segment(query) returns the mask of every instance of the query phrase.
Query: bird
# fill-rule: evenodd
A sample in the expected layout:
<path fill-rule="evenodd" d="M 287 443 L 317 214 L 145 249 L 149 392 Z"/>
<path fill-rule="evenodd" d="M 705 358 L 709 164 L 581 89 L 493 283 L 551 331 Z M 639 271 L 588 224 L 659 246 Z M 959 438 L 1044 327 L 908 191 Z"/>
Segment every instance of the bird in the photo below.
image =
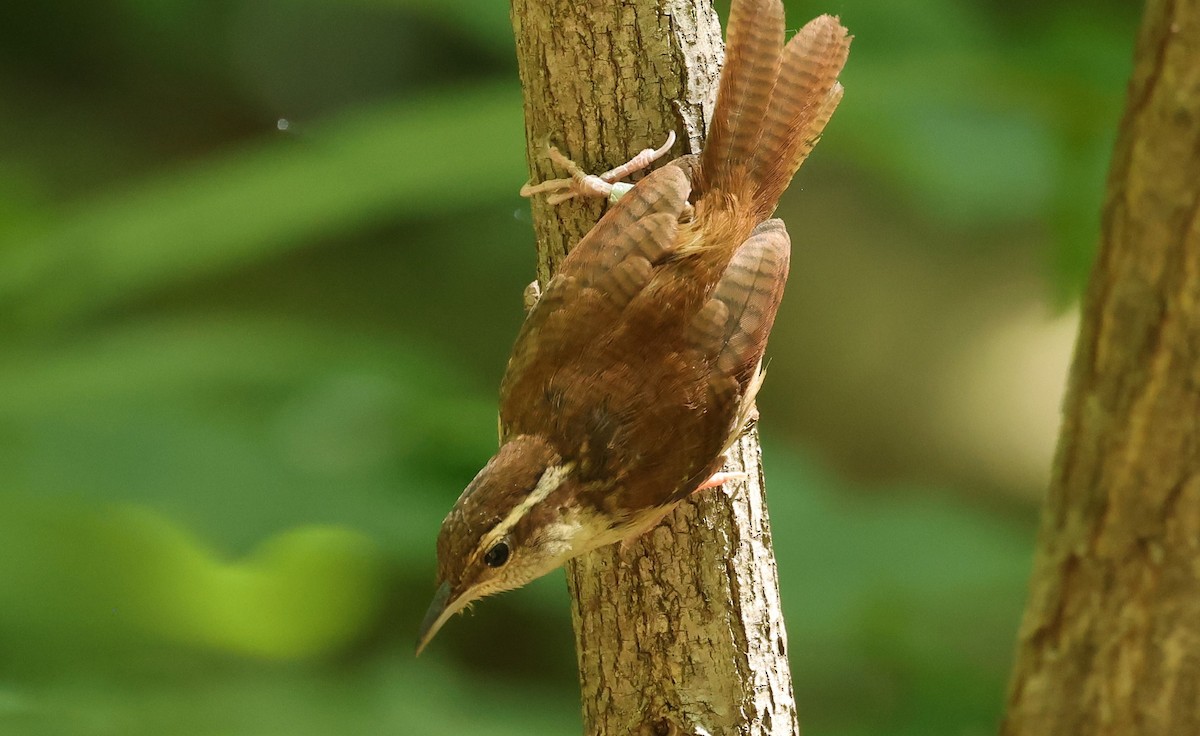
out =
<path fill-rule="evenodd" d="M 637 537 L 657 524 L 690 494 L 731 479 L 720 471 L 726 452 L 751 420 L 763 374 L 763 354 L 782 297 L 790 261 L 790 238 L 783 222 L 771 217 L 785 188 L 813 148 L 844 93 L 838 78 L 847 58 L 851 37 L 835 16 L 814 18 L 786 42 L 782 0 L 733 0 L 728 22 L 726 56 L 703 150 L 669 161 L 631 185 L 614 182 L 666 153 L 674 139 L 599 177 L 587 177 L 561 155 L 551 157 L 571 170 L 572 177 L 524 188 L 525 195 L 548 193 L 554 203 L 575 196 L 608 195 L 617 201 L 571 250 L 539 295 L 520 329 L 500 387 L 499 449 L 469 484 L 443 521 L 437 540 L 437 588 L 418 633 L 418 655 L 451 616 L 480 598 L 519 587 L 588 551 Z"/>

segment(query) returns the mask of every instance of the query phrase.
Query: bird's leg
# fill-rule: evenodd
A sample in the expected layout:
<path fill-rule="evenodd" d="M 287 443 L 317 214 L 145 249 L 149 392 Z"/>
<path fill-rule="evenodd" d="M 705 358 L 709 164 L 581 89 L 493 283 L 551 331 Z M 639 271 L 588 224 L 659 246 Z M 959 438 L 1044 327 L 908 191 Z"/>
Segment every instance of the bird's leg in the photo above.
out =
<path fill-rule="evenodd" d="M 644 149 L 624 164 L 601 174 L 599 178 L 605 182 L 614 183 L 630 175 L 648 167 L 668 152 L 677 140 L 674 130 L 670 130 L 663 145 L 657 149 Z"/>
<path fill-rule="evenodd" d="M 703 490 L 720 486 L 727 482 L 745 480 L 748 475 L 744 472 L 717 472 L 712 476 L 698 486 L 692 493 Z"/>
<path fill-rule="evenodd" d="M 537 194 L 548 194 L 547 202 L 553 206 L 576 197 L 606 198 L 611 202 L 615 202 L 634 185 L 619 180 L 648 167 L 666 154 L 675 143 L 676 137 L 672 129 L 663 146 L 657 149 L 644 149 L 625 163 L 599 175 L 592 175 L 585 172 L 574 162 L 553 146 L 549 146 L 547 154 L 554 163 L 569 173 L 571 177 L 548 180 L 536 185 L 527 182 L 520 190 L 521 197 L 531 197 Z"/>

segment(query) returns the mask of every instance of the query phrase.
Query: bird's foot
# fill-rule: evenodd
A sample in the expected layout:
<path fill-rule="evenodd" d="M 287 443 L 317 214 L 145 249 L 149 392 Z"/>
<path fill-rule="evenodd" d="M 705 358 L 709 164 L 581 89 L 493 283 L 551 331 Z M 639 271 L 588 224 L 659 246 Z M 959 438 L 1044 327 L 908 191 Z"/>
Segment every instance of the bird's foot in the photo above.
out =
<path fill-rule="evenodd" d="M 548 146 L 547 155 L 555 164 L 569 173 L 569 177 L 548 180 L 535 185 L 527 182 L 520 190 L 521 197 L 531 197 L 538 194 L 548 194 L 547 202 L 553 206 L 577 197 L 588 198 L 606 198 L 613 203 L 634 186 L 620 180 L 649 166 L 667 153 L 677 140 L 674 131 L 669 131 L 666 141 L 659 149 L 644 149 L 624 164 L 598 175 L 588 174 L 554 146 Z"/>
<path fill-rule="evenodd" d="M 735 482 L 744 480 L 748 477 L 746 472 L 718 472 L 699 485 L 694 492 L 716 487 L 720 486 L 728 482 Z"/>

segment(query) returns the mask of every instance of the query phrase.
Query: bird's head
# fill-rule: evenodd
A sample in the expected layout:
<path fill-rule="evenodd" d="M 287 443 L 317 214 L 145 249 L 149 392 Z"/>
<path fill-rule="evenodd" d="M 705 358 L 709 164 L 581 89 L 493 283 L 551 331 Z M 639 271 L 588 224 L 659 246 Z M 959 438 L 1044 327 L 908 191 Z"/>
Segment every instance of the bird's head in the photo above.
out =
<path fill-rule="evenodd" d="M 438 589 L 421 625 L 417 646 L 418 654 L 452 615 L 482 597 L 522 586 L 556 568 L 572 557 L 590 549 L 599 532 L 594 515 L 577 506 L 575 464 L 564 461 L 544 439 L 523 434 L 507 441 L 467 487 L 442 524 L 437 544 L 438 566 Z"/>

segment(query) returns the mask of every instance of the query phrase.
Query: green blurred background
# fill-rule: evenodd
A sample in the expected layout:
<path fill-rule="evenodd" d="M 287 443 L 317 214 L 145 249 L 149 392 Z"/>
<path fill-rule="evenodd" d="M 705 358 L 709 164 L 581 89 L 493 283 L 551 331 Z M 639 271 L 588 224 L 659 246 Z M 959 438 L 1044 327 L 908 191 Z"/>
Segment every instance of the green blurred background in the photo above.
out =
<path fill-rule="evenodd" d="M 515 194 L 525 177 L 520 95 L 506 5 L 498 0 L 51 0 L 0 5 L 0 733 L 85 735 L 558 734 L 580 732 L 567 596 L 559 573 L 453 621 L 419 661 L 410 654 L 414 630 L 431 592 L 439 520 L 494 447 L 495 393 L 534 263 L 528 205 Z M 781 208 L 795 241 L 792 282 L 772 343 L 771 377 L 760 401 L 770 499 L 799 708 L 808 734 L 990 734 L 998 717 L 1033 544 L 1038 497 L 1048 475 L 1079 290 L 1096 241 L 1104 175 L 1128 71 L 1138 11 L 1127 3 L 936 0 L 793 2 L 787 4 L 792 28 L 820 12 L 839 13 L 855 35 L 842 109 Z"/>

